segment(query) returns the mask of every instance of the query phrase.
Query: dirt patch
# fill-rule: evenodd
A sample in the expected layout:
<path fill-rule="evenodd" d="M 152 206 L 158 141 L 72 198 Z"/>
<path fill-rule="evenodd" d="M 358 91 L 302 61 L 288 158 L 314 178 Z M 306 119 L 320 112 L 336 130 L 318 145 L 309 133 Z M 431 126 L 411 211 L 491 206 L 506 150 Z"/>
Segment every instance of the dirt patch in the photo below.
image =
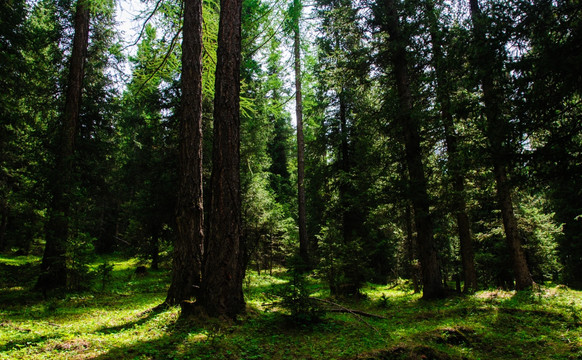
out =
<path fill-rule="evenodd" d="M 435 340 L 437 343 L 446 344 L 456 346 L 462 345 L 467 346 L 471 346 L 477 339 L 475 331 L 469 328 L 461 327 L 455 328 L 448 328 L 437 330 L 436 329 Z"/>
<path fill-rule="evenodd" d="M 427 346 L 399 346 L 386 350 L 378 350 L 360 355 L 353 360 L 453 360 L 456 359 L 443 352 Z"/>
<path fill-rule="evenodd" d="M 73 339 L 63 342 L 57 343 L 54 345 L 54 349 L 58 350 L 67 351 L 75 351 L 80 352 L 88 350 L 90 348 L 90 344 L 88 341 L 81 339 Z"/>

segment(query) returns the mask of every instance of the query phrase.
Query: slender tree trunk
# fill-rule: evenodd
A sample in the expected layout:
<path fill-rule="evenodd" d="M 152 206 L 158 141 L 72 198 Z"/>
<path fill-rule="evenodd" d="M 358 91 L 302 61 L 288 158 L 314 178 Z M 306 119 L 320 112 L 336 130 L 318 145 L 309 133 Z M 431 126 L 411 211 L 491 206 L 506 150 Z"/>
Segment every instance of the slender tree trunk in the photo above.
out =
<path fill-rule="evenodd" d="M 46 243 L 41 266 L 41 273 L 36 285 L 37 289 L 45 291 L 67 286 L 66 254 L 67 241 L 69 230 L 69 219 L 71 196 L 70 192 L 73 185 L 73 158 L 75 150 L 75 139 L 78 131 L 81 102 L 83 77 L 88 45 L 90 12 L 86 2 L 79 0 L 77 3 L 74 24 L 74 35 L 69 70 L 60 142 L 56 157 L 55 172 L 56 176 L 52 184 L 52 199 L 48 222 L 45 227 L 46 233 Z"/>
<path fill-rule="evenodd" d="M 433 63 L 437 79 L 437 87 L 436 91 L 437 101 L 440 105 L 441 109 L 441 117 L 443 124 L 451 174 L 453 184 L 452 205 L 452 211 L 455 215 L 457 222 L 457 227 L 460 243 L 461 257 L 464 279 L 464 292 L 471 292 L 477 290 L 477 279 L 475 267 L 473 244 L 470 228 L 470 223 L 466 208 L 464 179 L 462 174 L 460 160 L 458 153 L 458 141 L 454 129 L 453 117 L 450 108 L 451 104 L 450 97 L 451 92 L 446 72 L 442 65 L 444 59 L 441 46 L 441 37 L 439 36 L 438 21 L 432 1 L 427 1 L 428 7 L 427 12 L 429 15 L 431 41 L 433 46 Z"/>
<path fill-rule="evenodd" d="M 0 252 L 4 251 L 6 247 L 6 228 L 7 230 L 9 212 L 8 203 L 5 198 L 0 203 L 0 214 L 1 218 L 0 223 Z"/>
<path fill-rule="evenodd" d="M 158 224 L 154 225 L 151 234 L 151 253 L 150 255 L 152 260 L 151 265 L 151 269 L 154 270 L 159 270 L 159 250 L 160 234 L 160 230 Z"/>
<path fill-rule="evenodd" d="M 392 47 L 392 61 L 399 99 L 399 113 L 398 120 L 404 140 L 407 166 L 409 173 L 409 192 L 413 206 L 417 235 L 418 253 L 422 271 L 423 293 L 423 298 L 434 298 L 443 296 L 444 291 L 442 286 L 440 268 L 437 257 L 437 252 L 434 244 L 432 219 L 429 210 L 429 199 L 422 161 L 421 143 L 418 120 L 412 115 L 412 102 L 406 55 L 406 42 L 401 33 L 396 6 L 394 0 L 386 0 L 387 20 L 385 24 L 389 34 Z"/>
<path fill-rule="evenodd" d="M 203 200 L 202 140 L 202 0 L 185 0 L 184 7 L 183 41 L 182 48 L 182 101 L 181 106 L 182 116 L 180 124 L 180 173 L 179 190 L 176 213 L 177 237 L 174 247 L 172 277 L 172 281 L 165 303 L 170 304 L 176 304 L 198 295 L 201 283 L 202 262 L 204 237 Z"/>
<path fill-rule="evenodd" d="M 211 184 L 211 200 L 209 218 L 209 230 L 203 274 L 201 304 L 210 316 L 225 316 L 234 317 L 245 309 L 242 287 L 244 272 L 244 259 L 245 245 L 241 236 L 240 160 L 240 127 L 239 104 L 241 48 L 241 20 L 242 0 L 221 0 L 218 41 L 214 111 L 214 133 Z"/>
<path fill-rule="evenodd" d="M 300 37 L 299 22 L 301 5 L 300 0 L 294 0 L 294 6 L 296 12 L 293 25 L 294 37 L 294 67 L 295 77 L 296 99 L 297 142 L 298 199 L 298 218 L 299 234 L 300 256 L 306 266 L 310 266 L 310 258 L 309 243 L 307 234 L 306 219 L 306 205 L 304 179 L 305 179 L 304 145 L 303 122 L 302 97 L 301 68 L 300 45 Z"/>
<path fill-rule="evenodd" d="M 419 293 L 420 291 L 418 275 L 419 270 L 418 268 L 417 257 L 416 252 L 417 246 L 414 234 L 413 223 L 412 210 L 410 205 L 408 201 L 406 201 L 405 210 L 406 239 L 407 243 L 407 248 L 408 256 L 407 256 L 409 271 L 412 278 L 413 284 L 414 293 Z"/>
<path fill-rule="evenodd" d="M 339 108 L 341 147 L 341 158 L 340 169 L 343 173 L 340 181 L 339 192 L 340 202 L 342 205 L 343 240 L 345 244 L 350 242 L 354 228 L 355 214 L 350 210 L 350 205 L 347 200 L 348 195 L 349 181 L 346 177 L 350 170 L 347 125 L 347 108 L 344 94 L 342 89 L 339 95 Z"/>
<path fill-rule="evenodd" d="M 497 202 L 502 215 L 506 239 L 510 253 L 514 275 L 516 280 L 516 289 L 521 290 L 531 287 L 533 282 L 519 237 L 517 223 L 513 209 L 513 204 L 511 196 L 511 188 L 507 175 L 507 164 L 510 153 L 505 140 L 508 133 L 508 124 L 501 114 L 501 105 L 504 101 L 500 91 L 495 85 L 494 76 L 496 70 L 494 50 L 488 45 L 484 26 L 486 17 L 482 14 L 477 0 L 470 0 L 471 16 L 476 50 L 475 63 L 482 83 L 483 99 L 485 106 L 485 113 L 487 120 L 487 129 L 486 134 L 488 138 L 492 159 L 497 190 Z"/>

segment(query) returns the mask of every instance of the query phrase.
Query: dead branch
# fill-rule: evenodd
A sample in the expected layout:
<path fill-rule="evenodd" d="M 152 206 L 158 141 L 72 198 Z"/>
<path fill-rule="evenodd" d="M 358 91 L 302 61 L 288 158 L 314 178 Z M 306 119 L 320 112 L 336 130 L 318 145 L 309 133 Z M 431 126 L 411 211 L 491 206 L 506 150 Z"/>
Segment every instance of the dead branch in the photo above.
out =
<path fill-rule="evenodd" d="M 350 313 L 359 315 L 367 317 L 383 319 L 387 320 L 391 320 L 388 318 L 380 315 L 369 313 L 363 311 L 352 309 L 347 308 L 339 304 L 332 302 L 328 300 L 316 298 L 311 297 L 310 299 L 314 300 L 331 305 L 335 306 L 338 308 L 336 309 L 329 309 L 326 311 L 333 312 Z"/>

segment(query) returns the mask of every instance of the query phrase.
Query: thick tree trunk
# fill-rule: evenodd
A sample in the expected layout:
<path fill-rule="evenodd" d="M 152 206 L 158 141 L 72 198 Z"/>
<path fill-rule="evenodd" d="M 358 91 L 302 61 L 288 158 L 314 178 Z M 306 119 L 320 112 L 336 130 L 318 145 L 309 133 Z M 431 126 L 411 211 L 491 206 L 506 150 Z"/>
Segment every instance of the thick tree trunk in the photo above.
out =
<path fill-rule="evenodd" d="M 76 6 L 74 25 L 75 30 L 71 55 L 60 142 L 56 158 L 55 171 L 56 176 L 52 183 L 52 199 L 48 222 L 45 227 L 46 233 L 46 243 L 41 266 L 41 273 L 35 288 L 45 291 L 66 286 L 67 282 L 66 255 L 67 240 L 69 231 L 70 193 L 73 183 L 73 159 L 75 148 L 75 140 L 78 130 L 85 62 L 87 55 L 90 13 L 86 2 L 79 0 Z"/>
<path fill-rule="evenodd" d="M 166 301 L 167 304 L 176 304 L 198 295 L 201 283 L 202 262 L 204 237 L 203 200 L 202 141 L 202 11 L 202 0 L 185 0 L 184 7 L 183 41 L 182 48 L 182 100 L 181 107 L 182 115 L 180 125 L 180 173 L 179 190 L 176 213 L 177 237 L 174 247 L 173 259 L 172 280 Z"/>
<path fill-rule="evenodd" d="M 507 175 L 507 164 L 510 154 L 505 140 L 508 133 L 508 124 L 501 114 L 501 105 L 505 101 L 496 87 L 493 75 L 496 69 L 494 52 L 487 43 L 486 34 L 484 27 L 485 19 L 481 11 L 477 0 L 470 0 L 471 16 L 476 49 L 475 63 L 482 83 L 484 107 L 487 120 L 487 128 L 486 133 L 489 143 L 497 189 L 497 202 L 502 215 L 506 239 L 510 253 L 514 275 L 516 280 L 516 290 L 522 290 L 532 286 L 533 282 L 519 236 L 516 219 L 513 210 L 513 205 L 511 195 L 511 189 Z"/>
<path fill-rule="evenodd" d="M 310 258 L 309 243 L 307 234 L 306 219 L 306 205 L 304 179 L 305 179 L 304 145 L 303 122 L 302 97 L 301 68 L 300 45 L 299 19 L 300 15 L 296 14 L 294 26 L 294 67 L 295 77 L 296 99 L 297 142 L 298 201 L 298 220 L 299 234 L 300 256 L 306 266 L 310 266 Z M 301 5 L 299 0 L 294 0 L 294 5 L 297 10 Z"/>
<path fill-rule="evenodd" d="M 443 57 L 441 45 L 441 37 L 439 36 L 438 25 L 434 7 L 431 1 L 429 0 L 427 12 L 429 16 L 431 40 L 433 47 L 433 63 L 437 79 L 437 101 L 440 105 L 449 162 L 449 167 L 451 171 L 451 176 L 453 184 L 452 205 L 452 211 L 456 216 L 460 246 L 464 280 L 464 292 L 471 292 L 477 290 L 477 279 L 475 267 L 473 244 L 470 228 L 470 223 L 466 208 L 464 179 L 462 174 L 460 160 L 458 154 L 457 137 L 454 130 L 453 116 L 450 110 L 450 92 L 449 81 L 445 69 L 442 68 Z"/>
<path fill-rule="evenodd" d="M 220 21 L 219 26 L 214 111 L 214 134 L 211 183 L 211 199 L 209 219 L 209 230 L 203 274 L 201 304 L 210 316 L 225 316 L 234 317 L 244 310 L 245 304 L 242 289 L 242 283 L 244 275 L 244 255 L 245 247 L 241 235 L 240 158 L 240 123 L 239 108 L 241 45 L 241 20 L 242 0 L 220 0 Z"/>
<path fill-rule="evenodd" d="M 421 141 L 418 121 L 412 115 L 412 102 L 406 55 L 406 42 L 400 31 L 399 20 L 394 0 L 385 0 L 387 19 L 385 26 L 389 34 L 392 47 L 392 61 L 399 99 L 399 113 L 398 120 L 404 140 L 407 166 L 409 173 L 409 193 L 414 211 L 414 216 L 417 232 L 418 253 L 422 271 L 423 293 L 423 298 L 434 298 L 443 296 L 444 292 L 442 286 L 440 268 L 437 257 L 437 252 L 434 244 L 432 219 L 429 210 L 429 199 L 422 161 Z"/>

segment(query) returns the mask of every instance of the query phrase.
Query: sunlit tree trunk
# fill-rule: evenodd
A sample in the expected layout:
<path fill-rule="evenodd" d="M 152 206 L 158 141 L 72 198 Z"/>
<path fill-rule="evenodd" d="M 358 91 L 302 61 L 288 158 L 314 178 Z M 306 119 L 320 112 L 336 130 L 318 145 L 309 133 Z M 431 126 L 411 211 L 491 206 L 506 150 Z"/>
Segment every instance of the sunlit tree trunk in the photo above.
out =
<path fill-rule="evenodd" d="M 179 190 L 176 215 L 177 237 L 174 247 L 172 277 L 172 282 L 167 296 L 166 303 L 175 304 L 198 295 L 201 283 L 201 278 L 204 231 L 203 208 L 202 151 L 202 23 L 202 0 L 185 0 L 184 7 L 183 41 L 182 46 L 182 93 L 180 131 L 180 169 Z"/>
<path fill-rule="evenodd" d="M 52 198 L 48 221 L 46 225 L 46 243 L 41 266 L 41 274 L 35 287 L 40 290 L 49 290 L 66 286 L 67 282 L 66 252 L 69 229 L 69 221 L 71 196 L 70 192 L 73 185 L 73 159 L 75 151 L 75 141 L 78 131 L 84 71 L 88 47 L 90 11 L 86 1 L 78 0 L 74 21 L 74 35 L 70 60 L 64 111 L 62 120 L 59 147 L 56 155 L 55 176 L 52 182 Z"/>
<path fill-rule="evenodd" d="M 212 161 L 211 196 L 208 240 L 206 244 L 202 286 L 201 303 L 207 313 L 212 316 L 226 316 L 233 317 L 244 310 L 245 304 L 242 288 L 242 282 L 244 275 L 244 255 L 245 247 L 241 235 L 240 158 L 240 119 L 239 110 L 241 47 L 241 20 L 242 0 L 221 0 L 220 8 L 214 110 L 214 135 Z"/>

